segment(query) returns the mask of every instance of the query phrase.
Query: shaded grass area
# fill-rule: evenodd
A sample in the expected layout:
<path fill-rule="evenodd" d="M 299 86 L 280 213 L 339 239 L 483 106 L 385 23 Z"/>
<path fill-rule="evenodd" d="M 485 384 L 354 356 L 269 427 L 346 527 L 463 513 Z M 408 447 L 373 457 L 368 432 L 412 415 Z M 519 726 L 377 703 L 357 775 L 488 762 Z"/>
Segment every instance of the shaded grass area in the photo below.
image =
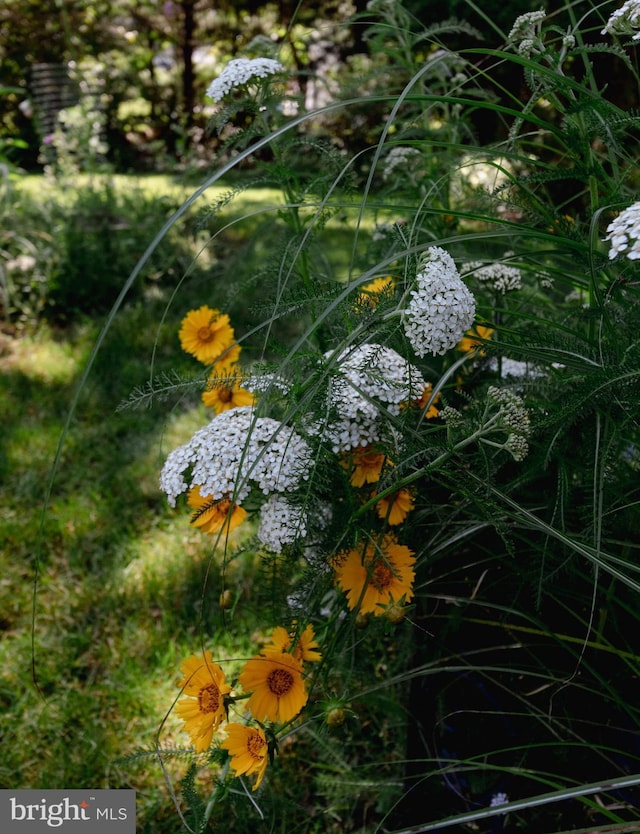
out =
<path fill-rule="evenodd" d="M 202 420 L 197 406 L 163 423 L 154 412 L 114 413 L 113 398 L 129 374 L 144 373 L 144 356 L 134 352 L 125 332 L 137 333 L 138 309 L 125 311 L 117 337 L 107 345 L 113 375 L 92 374 L 64 443 L 44 516 L 49 480 L 73 388 L 95 336 L 95 328 L 88 323 L 61 337 L 49 331 L 4 345 L 0 390 L 4 408 L 1 446 L 2 638 L 0 645 L 3 758 L 0 776 L 2 787 L 135 787 L 141 792 L 141 830 L 174 813 L 156 762 L 133 768 L 116 763 L 139 747 L 153 747 L 155 734 L 177 693 L 175 686 L 180 660 L 199 648 L 203 631 L 216 636 L 212 650 L 222 657 L 246 653 L 247 647 L 232 641 L 222 622 L 218 601 L 221 559 L 202 536 L 189 528 L 182 512 L 168 510 L 156 484 L 163 441 L 174 444 Z M 182 747 L 186 741 L 171 718 L 167 738 Z M 120 380 L 119 368 L 129 369 Z"/>

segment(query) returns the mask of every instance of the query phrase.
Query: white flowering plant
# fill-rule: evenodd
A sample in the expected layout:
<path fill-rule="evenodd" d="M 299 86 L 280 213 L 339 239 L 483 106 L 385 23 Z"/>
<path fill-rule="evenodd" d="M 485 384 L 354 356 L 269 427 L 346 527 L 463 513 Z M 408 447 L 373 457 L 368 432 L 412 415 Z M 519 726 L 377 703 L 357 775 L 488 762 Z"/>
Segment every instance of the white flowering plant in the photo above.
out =
<path fill-rule="evenodd" d="M 182 284 L 168 309 L 180 308 L 180 344 L 205 370 L 183 384 L 157 373 L 126 405 L 183 398 L 186 385 L 197 392 L 187 403 L 202 424 L 166 453 L 159 477 L 172 518 L 198 527 L 208 540 L 220 587 L 203 589 L 203 604 L 219 611 L 221 626 L 232 631 L 238 608 L 252 603 L 238 587 L 232 613 L 225 602 L 236 564 L 252 552 L 270 576 L 263 627 L 282 630 L 237 674 L 204 655 L 194 681 L 184 672 L 177 709 L 195 749 L 184 792 L 200 827 L 223 820 L 240 778 L 250 814 L 274 819 L 281 800 L 304 778 L 304 803 L 330 805 L 338 823 L 314 830 L 364 830 L 367 807 L 373 830 L 425 832 L 452 825 L 488 832 L 512 819 L 514 830 L 562 830 L 637 822 L 640 753 L 628 742 L 640 727 L 640 713 L 624 685 L 635 672 L 638 593 L 640 328 L 637 117 L 604 91 L 590 57 L 605 55 L 637 87 L 637 72 L 621 44 L 597 40 L 603 8 L 581 3 L 523 14 L 496 45 L 446 46 L 446 37 L 474 36 L 471 26 L 423 27 L 398 3 L 374 2 L 366 10 L 368 41 L 384 46 L 367 67 L 375 76 L 390 58 L 402 56 L 383 93 L 333 101 L 317 111 L 287 115 L 280 104 L 297 82 L 292 68 L 272 58 L 229 64 L 208 91 L 222 109 L 237 87 L 254 99 L 251 124 L 222 149 L 219 165 L 177 214 L 181 216 L 214 185 L 246 164 L 280 188 L 272 206 L 227 222 L 224 212 L 240 191 L 232 191 L 198 218 L 213 251 L 231 225 L 250 223 L 250 240 L 235 259 L 214 261 L 196 311 L 182 304 Z M 350 153 L 338 137 L 315 135 L 330 114 L 369 105 L 386 107 L 375 143 Z M 215 784 L 203 806 L 195 786 L 199 770 L 214 774 Z M 516 73 L 530 91 L 525 101 L 501 82 Z M 174 753 L 160 731 L 154 753 L 163 761 Z M 490 142 L 474 138 L 488 118 L 496 126 Z M 471 167 L 491 174 L 460 187 Z M 203 629 L 193 653 L 214 639 Z M 552 800 L 567 805 L 553 816 L 547 809 Z M 282 93 L 264 93 L 276 78 Z"/>

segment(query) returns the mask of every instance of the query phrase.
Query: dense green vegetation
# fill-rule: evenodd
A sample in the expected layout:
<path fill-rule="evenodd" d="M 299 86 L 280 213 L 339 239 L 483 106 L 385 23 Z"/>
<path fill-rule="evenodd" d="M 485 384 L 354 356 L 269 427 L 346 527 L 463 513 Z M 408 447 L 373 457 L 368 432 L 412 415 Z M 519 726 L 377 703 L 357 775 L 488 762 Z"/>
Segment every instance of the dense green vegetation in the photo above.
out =
<path fill-rule="evenodd" d="M 583 1 L 528 13 L 466 4 L 467 20 L 423 18 L 427 4 L 380 1 L 303 7 L 222 3 L 214 14 L 201 2 L 88 4 L 78 0 L 47 19 L 49 59 L 65 65 L 84 95 L 60 110 L 50 133 L 30 131 L 18 103 L 28 84 L 20 76 L 40 54 L 12 1 L 0 13 L 4 29 L 1 105 L 12 116 L 0 132 L 0 353 L 1 723 L 3 787 L 135 787 L 140 831 L 336 833 L 455 830 L 491 834 L 633 831 L 639 825 L 638 596 L 640 324 L 638 129 L 637 0 L 597 7 Z M 195 61 L 197 38 L 214 37 L 215 67 Z"/>

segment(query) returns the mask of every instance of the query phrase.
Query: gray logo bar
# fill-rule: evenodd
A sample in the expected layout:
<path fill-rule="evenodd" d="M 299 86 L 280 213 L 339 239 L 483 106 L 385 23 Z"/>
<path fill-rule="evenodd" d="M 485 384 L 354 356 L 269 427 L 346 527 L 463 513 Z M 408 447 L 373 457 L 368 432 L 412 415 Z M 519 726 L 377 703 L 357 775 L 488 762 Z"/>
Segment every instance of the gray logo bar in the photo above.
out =
<path fill-rule="evenodd" d="M 106 790 L 12 790 L 0 789 L 0 828 L 4 834 L 50 834 L 54 832 L 67 834 L 136 834 L 136 816 L 135 791 L 126 789 Z"/>

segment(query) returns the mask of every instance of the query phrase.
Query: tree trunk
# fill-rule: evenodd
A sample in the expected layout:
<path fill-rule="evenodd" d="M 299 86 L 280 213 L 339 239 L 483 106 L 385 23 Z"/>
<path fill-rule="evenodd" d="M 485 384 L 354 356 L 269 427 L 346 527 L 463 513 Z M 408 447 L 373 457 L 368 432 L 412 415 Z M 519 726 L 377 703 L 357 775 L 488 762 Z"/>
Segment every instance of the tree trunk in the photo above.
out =
<path fill-rule="evenodd" d="M 194 122 L 193 112 L 194 108 L 194 75 L 193 58 L 195 23 L 195 0 L 182 0 L 183 23 L 181 48 L 183 69 L 182 78 L 182 120 L 184 131 L 183 141 L 185 150 L 189 143 L 189 132 Z"/>

